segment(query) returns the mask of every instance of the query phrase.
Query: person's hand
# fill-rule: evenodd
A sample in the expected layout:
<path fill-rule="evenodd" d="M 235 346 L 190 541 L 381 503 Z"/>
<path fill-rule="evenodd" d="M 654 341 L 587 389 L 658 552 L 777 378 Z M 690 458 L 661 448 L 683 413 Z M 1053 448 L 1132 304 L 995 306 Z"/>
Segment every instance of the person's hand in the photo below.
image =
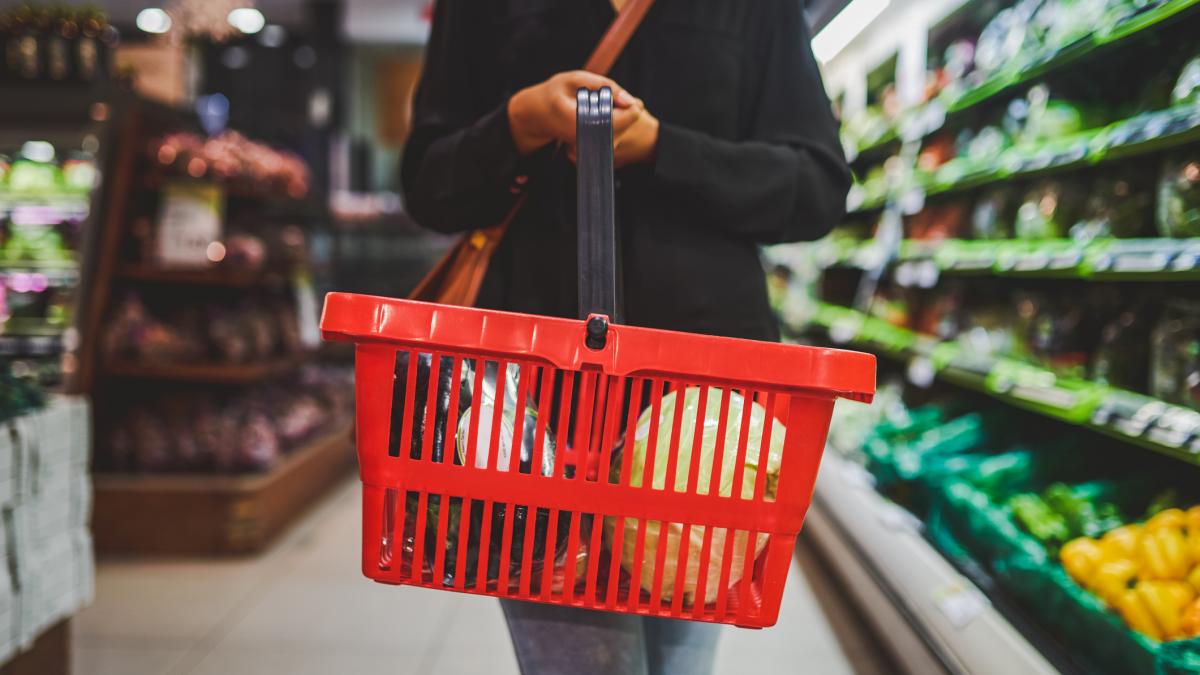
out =
<path fill-rule="evenodd" d="M 614 137 L 618 137 L 639 120 L 641 110 L 636 99 L 611 79 L 585 71 L 570 71 L 555 75 L 545 81 L 517 92 L 510 98 L 507 109 L 513 140 L 519 152 L 526 156 L 553 142 L 574 146 L 576 134 L 576 96 L 579 88 L 597 89 L 606 86 L 612 90 L 614 103 Z"/>
<path fill-rule="evenodd" d="M 637 99 L 629 111 L 637 114 L 632 116 L 632 121 L 624 126 L 621 130 L 617 130 L 614 117 L 614 168 L 620 168 L 631 164 L 648 163 L 654 160 L 658 140 L 659 122 L 646 108 L 641 100 Z M 567 157 L 573 163 L 577 162 L 577 146 L 570 143 L 567 147 Z"/>
<path fill-rule="evenodd" d="M 618 168 L 632 164 L 647 163 L 654 161 L 657 145 L 660 125 L 658 119 L 651 114 L 645 107 L 643 102 L 638 100 L 636 106 L 640 113 L 633 122 L 619 134 L 614 129 L 614 166 Z"/>

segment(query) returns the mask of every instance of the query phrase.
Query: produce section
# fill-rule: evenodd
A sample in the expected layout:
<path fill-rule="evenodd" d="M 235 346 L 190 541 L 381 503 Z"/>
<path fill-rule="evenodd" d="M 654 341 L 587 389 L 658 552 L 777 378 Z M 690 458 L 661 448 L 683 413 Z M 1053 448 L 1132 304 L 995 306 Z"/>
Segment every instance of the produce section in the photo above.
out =
<path fill-rule="evenodd" d="M 133 98 L 123 104 L 118 147 L 106 177 L 101 233 L 94 239 L 80 349 L 80 384 L 96 400 L 94 468 L 97 474 L 94 532 L 99 552 L 186 553 L 258 551 L 351 465 L 352 381 L 344 366 L 319 364 L 316 307 L 305 222 L 312 221 L 309 168 L 296 156 L 229 130 L 205 137 L 192 114 Z"/>
<path fill-rule="evenodd" d="M 1200 475 L 1200 398 L 1196 394 L 1197 315 L 1194 300 L 1200 239 L 1197 71 L 1198 4 L 1190 1 L 1022 0 L 1000 3 L 947 3 L 945 12 L 925 19 L 928 42 L 898 44 L 896 57 L 853 44 L 831 64 L 831 73 L 867 81 L 829 79 L 832 91 L 843 90 L 844 139 L 856 176 L 845 222 L 819 243 L 767 248 L 768 284 L 785 333 L 790 340 L 855 348 L 881 355 L 881 378 L 891 382 L 870 412 L 839 408 L 831 428 L 830 454 L 815 496 L 812 545 L 847 582 L 878 588 L 851 596 L 888 598 L 910 622 L 887 622 L 878 629 L 899 653 L 917 653 L 908 672 L 928 672 L 931 660 L 950 672 L 987 672 L 992 663 L 1028 659 L 1019 672 L 1182 673 L 1200 669 L 1193 530 L 1188 528 Z M 943 572 L 916 571 L 914 582 L 883 571 L 900 557 L 864 540 L 864 511 L 904 531 L 911 556 Z M 919 579 L 960 573 L 949 608 Z M 905 24 L 908 9 L 896 9 L 883 20 Z M 1004 648 L 981 646 L 980 631 Z"/>

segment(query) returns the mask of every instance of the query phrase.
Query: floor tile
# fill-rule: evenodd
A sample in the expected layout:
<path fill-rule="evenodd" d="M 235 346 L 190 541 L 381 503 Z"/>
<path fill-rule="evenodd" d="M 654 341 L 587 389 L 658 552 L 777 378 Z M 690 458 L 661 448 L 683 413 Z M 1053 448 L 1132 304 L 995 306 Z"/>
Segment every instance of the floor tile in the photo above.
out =
<path fill-rule="evenodd" d="M 398 675 L 418 675 L 421 651 L 398 647 L 389 650 L 350 648 L 331 649 L 325 648 L 224 648 L 213 651 L 188 672 L 193 675 Z"/>
<path fill-rule="evenodd" d="M 185 655 L 185 650 L 177 649 L 146 647 L 123 647 L 109 646 L 95 647 L 82 645 L 77 642 L 72 651 L 72 675 L 160 675 L 169 671 Z"/>

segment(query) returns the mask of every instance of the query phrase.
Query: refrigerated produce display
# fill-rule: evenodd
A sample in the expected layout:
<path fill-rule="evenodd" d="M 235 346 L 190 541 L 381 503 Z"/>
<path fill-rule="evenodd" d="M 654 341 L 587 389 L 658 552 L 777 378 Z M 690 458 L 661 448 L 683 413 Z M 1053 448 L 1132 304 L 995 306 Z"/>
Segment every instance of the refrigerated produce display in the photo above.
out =
<path fill-rule="evenodd" d="M 765 250 L 773 303 L 790 340 L 860 349 L 881 355 L 880 382 L 888 382 L 871 408 L 838 407 L 806 531 L 809 541 L 908 672 L 1200 673 L 1200 305 L 1200 98 L 1196 97 L 1200 6 L 1195 0 L 1021 0 L 942 3 L 949 9 L 926 23 L 928 43 L 903 44 L 890 56 L 852 46 L 831 63 L 828 83 L 845 115 L 844 140 L 856 177 L 844 223 L 820 242 Z M 880 63 L 895 76 L 879 78 Z"/>

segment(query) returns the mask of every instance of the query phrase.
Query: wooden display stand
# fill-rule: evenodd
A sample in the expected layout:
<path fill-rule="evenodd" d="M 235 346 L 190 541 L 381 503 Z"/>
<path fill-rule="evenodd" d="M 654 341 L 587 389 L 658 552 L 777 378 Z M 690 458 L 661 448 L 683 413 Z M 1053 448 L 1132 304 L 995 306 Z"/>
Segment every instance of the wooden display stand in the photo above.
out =
<path fill-rule="evenodd" d="M 289 261 L 286 269 L 168 268 L 137 254 L 135 223 L 149 221 L 167 183 L 144 155 L 152 138 L 181 129 L 196 129 L 196 122 L 186 112 L 134 100 L 120 112 L 114 156 L 106 169 L 105 195 L 90 246 L 86 275 L 87 298 L 81 305 L 81 345 L 77 384 L 96 401 L 95 428 L 97 466 L 104 466 L 110 427 L 128 406 L 142 405 L 179 391 L 244 388 L 290 376 L 319 357 L 318 351 L 286 353 L 243 363 L 166 363 L 109 358 L 100 346 L 106 323 L 127 289 L 168 298 L 175 307 L 208 302 L 214 297 L 233 299 L 260 294 L 284 295 L 300 261 Z M 349 475 L 354 460 L 352 420 L 341 420 L 338 426 L 285 456 L 267 472 L 249 475 L 95 473 L 92 530 L 97 553 L 105 554 L 203 555 L 245 553 L 261 550 L 334 484 Z M 296 212 L 314 209 L 315 203 L 259 190 L 209 177 L 199 181 L 219 184 L 226 197 L 224 219 L 245 222 L 277 218 L 291 222 Z"/>
<path fill-rule="evenodd" d="M 172 554 L 180 555 L 248 553 L 261 550 L 333 485 L 347 476 L 354 461 L 352 426 L 347 424 L 288 455 L 266 474 L 242 476 L 158 475 L 95 475 L 95 495 L 92 528 L 97 553 Z"/>
<path fill-rule="evenodd" d="M 15 655 L 6 663 L 0 665 L 0 675 L 67 675 L 71 670 L 70 620 L 66 618 L 48 629 L 38 637 L 31 648 Z"/>

